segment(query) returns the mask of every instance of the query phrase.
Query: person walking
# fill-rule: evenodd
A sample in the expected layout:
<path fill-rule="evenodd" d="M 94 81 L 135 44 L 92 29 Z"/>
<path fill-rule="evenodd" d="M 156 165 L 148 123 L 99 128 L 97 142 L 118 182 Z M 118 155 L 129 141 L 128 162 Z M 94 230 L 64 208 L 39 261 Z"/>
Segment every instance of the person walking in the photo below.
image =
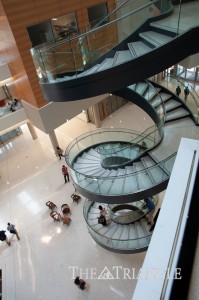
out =
<path fill-rule="evenodd" d="M 77 285 L 80 289 L 84 290 L 85 288 L 86 283 L 83 279 L 78 276 L 77 276 L 74 281 L 75 285 Z"/>
<path fill-rule="evenodd" d="M 179 97 L 181 93 L 181 89 L 179 85 L 178 85 L 176 89 L 176 95 Z"/>
<path fill-rule="evenodd" d="M 63 155 L 64 158 L 63 151 L 60 147 L 58 147 L 57 145 L 57 156 L 58 154 L 60 161 Z"/>
<path fill-rule="evenodd" d="M 68 183 L 70 181 L 67 167 L 64 165 L 62 167 L 62 173 L 64 177 L 65 183 L 67 183 L 67 180 L 68 178 Z M 65 178 L 67 177 L 67 179 Z"/>
<path fill-rule="evenodd" d="M 8 245 L 9 247 L 11 244 L 11 242 L 9 242 L 7 237 L 5 233 L 7 231 L 1 230 L 0 233 L 0 240 L 2 241 L 6 241 L 6 242 Z"/>
<path fill-rule="evenodd" d="M 98 218 L 98 223 L 103 225 L 104 226 L 108 225 L 107 224 L 106 217 L 105 217 L 107 213 L 106 209 L 104 208 L 100 205 L 98 207 L 100 211 L 100 216 Z"/>
<path fill-rule="evenodd" d="M 185 86 L 184 93 L 184 97 L 185 103 L 186 103 L 188 95 L 189 95 L 189 90 L 188 85 L 186 88 Z"/>
<path fill-rule="evenodd" d="M 8 227 L 7 225 L 7 230 L 11 233 L 16 235 L 17 239 L 20 240 L 20 238 L 17 230 L 16 229 L 14 224 L 8 223 L 7 222 Z"/>
<path fill-rule="evenodd" d="M 152 232 L 154 230 L 158 217 L 160 212 L 160 208 L 159 208 L 155 216 L 153 222 L 154 220 L 154 222 L 150 229 L 149 228 L 149 232 Z"/>
<path fill-rule="evenodd" d="M 155 206 L 151 197 L 146 198 L 148 199 L 144 199 L 145 202 L 148 209 L 147 217 L 148 219 L 148 225 L 152 225 L 153 223 L 153 214 L 155 210 Z"/>

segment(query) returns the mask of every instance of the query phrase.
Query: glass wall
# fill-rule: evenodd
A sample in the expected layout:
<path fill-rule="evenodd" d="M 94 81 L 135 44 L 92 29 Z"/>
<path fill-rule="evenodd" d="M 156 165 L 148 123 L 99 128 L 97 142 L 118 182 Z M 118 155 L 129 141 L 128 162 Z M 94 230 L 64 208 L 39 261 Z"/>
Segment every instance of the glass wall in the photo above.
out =
<path fill-rule="evenodd" d="M 75 12 L 74 12 L 63 15 L 55 17 L 50 20 L 29 26 L 27 29 L 33 48 L 34 47 L 38 45 L 55 42 L 55 41 L 67 38 L 71 38 L 77 35 L 78 33 L 78 28 L 76 16 Z"/>
<path fill-rule="evenodd" d="M 21 128 L 19 127 L 15 129 L 10 131 L 9 132 L 4 134 L 0 136 L 0 146 L 1 146 L 5 144 L 14 138 L 15 138 L 21 134 L 22 134 Z"/>

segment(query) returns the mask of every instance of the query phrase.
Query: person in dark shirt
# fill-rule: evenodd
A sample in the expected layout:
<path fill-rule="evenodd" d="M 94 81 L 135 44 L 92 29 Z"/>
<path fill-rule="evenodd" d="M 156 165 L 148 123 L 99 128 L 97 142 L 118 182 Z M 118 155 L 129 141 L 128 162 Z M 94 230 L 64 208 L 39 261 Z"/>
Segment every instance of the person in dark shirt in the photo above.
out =
<path fill-rule="evenodd" d="M 7 237 L 5 233 L 7 231 L 1 230 L 0 233 L 0 240 L 2 241 L 6 241 L 6 242 L 8 245 L 9 247 L 11 244 L 11 242 L 9 242 Z"/>
<path fill-rule="evenodd" d="M 151 197 L 150 197 L 146 199 L 144 199 L 144 200 L 148 209 L 147 217 L 148 219 L 148 224 L 151 224 L 152 226 L 153 222 L 153 215 L 155 210 L 155 206 L 153 201 Z"/>
<path fill-rule="evenodd" d="M 149 230 L 151 233 L 154 229 L 158 218 L 160 212 L 160 208 L 159 208 L 155 216 L 153 221 L 154 223 L 153 224 Z"/>

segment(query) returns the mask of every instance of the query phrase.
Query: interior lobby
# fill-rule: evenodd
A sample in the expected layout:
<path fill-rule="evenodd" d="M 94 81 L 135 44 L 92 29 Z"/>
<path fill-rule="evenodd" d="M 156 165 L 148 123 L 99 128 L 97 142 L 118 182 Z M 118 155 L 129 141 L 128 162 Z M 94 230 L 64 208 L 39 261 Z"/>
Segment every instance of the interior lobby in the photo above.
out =
<path fill-rule="evenodd" d="M 9 64 L 10 52 L 5 50 L 2 63 L 8 63 L 12 74 L 16 72 L 13 77 L 17 84 L 8 84 L 12 96 L 21 99 L 26 113 L 23 121 L 18 123 L 22 134 L 0 146 L 0 201 L 1 205 L 0 222 L 0 230 L 6 230 L 7 222 L 14 223 L 19 233 L 20 239 L 6 231 L 6 235 L 11 243 L 10 247 L 3 241 L 0 245 L 0 260 L 2 300 L 65 299 L 78 299 L 99 300 L 108 298 L 112 300 L 129 300 L 133 297 L 137 282 L 137 277 L 142 267 L 147 251 L 131 254 L 122 254 L 108 251 L 96 243 L 90 235 L 83 214 L 83 209 L 85 197 L 77 204 L 72 201 L 71 196 L 75 191 L 73 181 L 65 183 L 61 169 L 66 163 L 64 156 L 60 161 L 56 153 L 55 145 L 57 141 L 60 147 L 65 150 L 69 144 L 79 136 L 85 133 L 92 133 L 98 125 L 102 128 L 126 128 L 141 132 L 153 125 L 153 121 L 146 112 L 136 105 L 128 101 L 115 111 L 106 116 L 99 124 L 90 123 L 85 117 L 85 110 L 104 100 L 105 96 L 63 103 L 48 103 L 44 97 L 41 90 L 31 55 L 26 53 L 32 46 L 31 41 L 13 31 L 8 44 L 16 37 L 19 54 L 19 60 Z M 199 141 L 199 129 L 190 118 L 165 124 L 162 145 L 162 156 L 177 151 L 182 137 Z M 183 4 L 181 24 L 184 30 L 194 26 L 198 26 L 198 20 L 199 0 Z M 50 215 L 50 211 L 46 204 L 49 200 L 57 205 L 57 211 L 61 214 L 61 207 L 65 202 L 70 206 L 72 223 L 68 226 L 60 222 L 54 222 Z M 30 15 L 31 20 L 40 21 L 49 19 L 56 1 L 42 1 L 43 8 L 37 17 Z M 20 15 L 16 14 L 16 21 L 12 15 L 13 9 L 5 1 L 1 1 L 1 13 L 5 7 L 10 15 L 10 22 L 12 26 L 19 20 L 19 32 L 23 22 Z M 196 300 L 198 296 L 198 261 L 195 268 L 194 284 L 187 300 Z M 79 275 L 86 280 L 86 290 L 82 291 L 75 286 L 73 278 Z M 172 79 L 163 79 L 160 83 L 168 88 L 175 94 L 177 81 Z M 173 15 L 161 21 L 164 25 L 175 24 L 178 11 L 176 7 Z M 158 202 L 156 211 L 162 206 L 166 190 L 157 194 Z M 61 15 L 60 11 L 66 11 L 65 5 L 59 0 L 54 15 Z M 30 9 L 31 5 L 20 0 L 21 9 L 19 13 L 24 14 L 27 5 Z M 190 86 L 199 94 L 199 84 L 189 80 Z M 72 34 L 77 34 L 76 25 L 73 19 L 69 21 L 76 27 Z M 74 11 L 72 1 L 67 11 Z M 5 129 L 0 127 L 0 133 L 6 133 Z M 11 0 L 12 4 L 16 5 L 17 1 Z M 45 15 L 45 6 L 49 6 Z M 114 1 L 109 1 L 110 8 Z M 42 112 L 46 109 L 48 115 Z M 113 278 L 109 277 L 109 270 Z M 23 49 L 23 37 L 25 44 Z M 14 128 L 12 124 L 10 130 Z"/>

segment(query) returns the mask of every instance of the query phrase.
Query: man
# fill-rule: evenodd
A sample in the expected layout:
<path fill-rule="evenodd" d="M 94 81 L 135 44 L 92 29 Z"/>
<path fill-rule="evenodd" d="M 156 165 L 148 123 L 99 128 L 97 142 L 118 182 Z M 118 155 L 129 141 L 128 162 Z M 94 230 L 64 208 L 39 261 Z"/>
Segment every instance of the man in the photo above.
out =
<path fill-rule="evenodd" d="M 148 209 L 147 218 L 148 216 L 148 225 L 152 225 L 153 223 L 153 214 L 155 210 L 155 206 L 151 197 L 150 197 L 146 199 L 144 199 L 144 200 Z"/>
<path fill-rule="evenodd" d="M 187 87 L 185 87 L 184 92 L 184 96 L 185 104 L 187 99 L 187 98 L 189 94 L 189 90 L 188 85 Z"/>
<path fill-rule="evenodd" d="M 176 95 L 179 97 L 181 93 L 181 89 L 179 85 L 178 85 L 176 89 Z"/>
<path fill-rule="evenodd" d="M 7 223 L 8 227 L 7 225 L 7 230 L 11 233 L 16 235 L 17 239 L 20 240 L 20 238 L 17 230 L 16 229 L 14 224 Z"/>
<path fill-rule="evenodd" d="M 66 166 L 64 164 L 62 167 L 62 173 L 64 177 L 65 181 L 66 184 L 67 182 L 67 180 L 68 178 L 68 181 L 70 181 L 69 178 L 68 170 Z M 67 178 L 66 180 L 66 176 Z"/>
<path fill-rule="evenodd" d="M 11 244 L 11 242 L 9 242 L 7 237 L 5 233 L 7 231 L 1 230 L 0 233 L 0 240 L 2 241 L 6 241 L 6 242 L 8 245 L 9 247 Z"/>

